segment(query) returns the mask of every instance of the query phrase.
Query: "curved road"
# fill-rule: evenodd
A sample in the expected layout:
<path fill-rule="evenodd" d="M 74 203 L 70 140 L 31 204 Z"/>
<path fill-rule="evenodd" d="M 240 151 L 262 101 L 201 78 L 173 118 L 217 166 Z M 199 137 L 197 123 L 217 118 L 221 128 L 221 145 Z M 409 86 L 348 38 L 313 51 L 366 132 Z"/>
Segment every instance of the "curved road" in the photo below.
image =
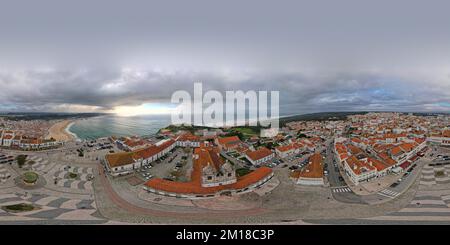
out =
<path fill-rule="evenodd" d="M 132 204 L 118 195 L 109 182 L 109 181 L 103 167 L 100 165 L 98 166 L 100 182 L 105 192 L 110 200 L 117 206 L 129 212 L 133 213 L 140 214 L 163 217 L 181 218 L 200 219 L 215 217 L 222 218 L 236 217 L 260 215 L 269 211 L 266 209 L 260 208 L 256 208 L 244 210 L 211 211 L 205 212 L 194 212 L 188 213 L 184 212 L 168 211 L 155 210 L 150 208 L 146 208 Z"/>

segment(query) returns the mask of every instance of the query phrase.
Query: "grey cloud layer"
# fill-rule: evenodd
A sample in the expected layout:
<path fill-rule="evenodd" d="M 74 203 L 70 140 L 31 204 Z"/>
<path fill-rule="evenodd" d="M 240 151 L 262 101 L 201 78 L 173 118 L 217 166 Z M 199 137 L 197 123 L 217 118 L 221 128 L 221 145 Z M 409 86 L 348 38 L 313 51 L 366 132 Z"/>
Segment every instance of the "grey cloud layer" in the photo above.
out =
<path fill-rule="evenodd" d="M 281 92 L 282 111 L 289 113 L 332 110 L 362 110 L 367 109 L 449 111 L 450 101 L 450 28 L 449 1 L 382 0 L 378 1 L 345 0 L 339 1 L 278 1 L 250 0 L 210 1 L 206 0 L 176 1 L 172 0 L 158 1 L 133 0 L 129 1 L 91 0 L 67 1 L 53 0 L 31 1 L 0 1 L 0 110 L 107 110 L 119 105 L 135 105 L 150 101 L 168 101 L 173 91 L 180 89 L 192 89 L 192 82 L 202 81 L 207 89 L 277 90 Z"/>
<path fill-rule="evenodd" d="M 12 104 L 20 109 L 43 110 L 50 110 L 59 109 L 58 105 L 64 104 L 95 107 L 99 111 L 111 109 L 115 106 L 124 105 L 137 105 L 148 102 L 159 102 L 168 103 L 173 92 L 177 90 L 185 90 L 192 92 L 194 82 L 203 82 L 204 91 L 212 89 L 221 91 L 232 90 L 273 90 L 280 91 L 282 114 L 288 114 L 317 111 L 334 110 L 394 110 L 445 111 L 447 107 L 438 105 L 450 102 L 450 87 L 448 83 L 427 86 L 427 81 L 403 81 L 398 78 L 389 78 L 368 74 L 336 74 L 320 77 L 314 77 L 297 73 L 283 74 L 247 74 L 231 77 L 227 74 L 180 72 L 171 74 L 156 72 L 127 70 L 119 72 L 95 71 L 62 72 L 58 71 L 44 71 L 22 72 L 12 74 L 0 74 L 0 104 Z"/>

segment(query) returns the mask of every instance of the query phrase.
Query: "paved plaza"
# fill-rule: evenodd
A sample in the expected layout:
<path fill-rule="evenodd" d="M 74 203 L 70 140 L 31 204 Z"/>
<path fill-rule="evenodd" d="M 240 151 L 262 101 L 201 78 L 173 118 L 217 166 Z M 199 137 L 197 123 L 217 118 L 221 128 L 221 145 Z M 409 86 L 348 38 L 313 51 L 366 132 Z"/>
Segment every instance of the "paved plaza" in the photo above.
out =
<path fill-rule="evenodd" d="M 92 186 L 93 170 L 91 167 L 74 167 L 66 165 L 58 165 L 59 168 L 55 171 L 51 171 L 52 175 L 56 182 L 56 186 L 62 187 L 80 190 L 92 190 L 93 188 Z M 71 173 L 76 175 L 76 177 L 72 178 L 70 176 Z"/>
<path fill-rule="evenodd" d="M 24 203 L 34 205 L 37 209 L 33 211 L 13 213 L 15 212 L 8 212 L 3 209 L 0 209 L 0 222 L 7 221 L 22 221 L 55 220 L 67 221 L 80 220 L 102 221 L 103 219 L 93 216 L 93 214 L 97 211 L 95 203 L 93 199 L 72 199 L 63 197 L 53 196 L 45 194 L 34 194 L 29 193 L 25 194 L 21 193 L 8 193 L 4 194 L 0 194 L 0 206 L 4 207 L 5 206 Z"/>
<path fill-rule="evenodd" d="M 450 164 L 447 165 L 435 166 L 428 165 L 424 167 L 422 171 L 421 182 L 422 185 L 430 186 L 440 184 L 446 184 L 450 183 Z"/>
<path fill-rule="evenodd" d="M 344 184 L 327 187 L 299 186 L 290 179 L 288 168 L 276 168 L 274 178 L 264 185 L 250 193 L 244 195 L 231 197 L 223 196 L 212 199 L 189 200 L 152 194 L 143 190 L 141 182 L 135 183 L 127 177 L 113 178 L 104 174 L 103 168 L 97 161 L 81 158 L 66 159 L 64 152 L 53 154 L 30 154 L 28 160 L 34 161 L 32 168 L 44 181 L 42 185 L 31 189 L 25 189 L 13 181 L 21 172 L 26 171 L 15 166 L 5 165 L 1 166 L 0 173 L 9 173 L 13 176 L 0 185 L 0 206 L 24 203 L 35 205 L 37 209 L 32 211 L 16 213 L 0 209 L 0 224 L 73 224 L 134 223 L 261 223 L 293 222 L 297 224 L 314 223 L 352 223 L 361 224 L 374 223 L 421 222 L 450 222 L 450 185 L 447 181 L 449 170 L 447 166 L 431 166 L 426 159 L 423 169 L 418 167 L 395 188 L 375 186 L 372 194 L 361 197 L 361 201 L 355 202 L 343 201 L 334 198 L 336 193 L 340 196 L 351 195 L 351 199 L 356 195 L 349 186 Z M 161 163 L 148 170 L 154 174 L 164 175 L 174 164 Z M 176 154 L 182 155 L 179 150 Z"/>
<path fill-rule="evenodd" d="M 30 156 L 26 159 L 29 161 L 33 161 L 35 162 L 31 167 L 32 170 L 38 172 L 43 172 L 46 170 L 51 166 L 53 166 L 54 165 L 50 163 L 48 159 L 44 159 L 41 157 L 34 155 L 32 156 Z"/>

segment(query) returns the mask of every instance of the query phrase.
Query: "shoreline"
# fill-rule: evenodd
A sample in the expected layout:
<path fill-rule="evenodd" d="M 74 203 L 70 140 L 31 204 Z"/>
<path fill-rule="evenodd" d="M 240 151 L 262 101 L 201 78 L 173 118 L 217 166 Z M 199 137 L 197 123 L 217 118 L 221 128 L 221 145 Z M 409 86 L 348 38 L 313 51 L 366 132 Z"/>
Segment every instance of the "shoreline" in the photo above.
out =
<path fill-rule="evenodd" d="M 66 133 L 70 134 L 73 138 L 74 139 L 79 140 L 78 136 L 74 133 L 71 130 L 70 132 L 70 128 L 74 125 L 76 121 L 72 121 L 64 128 L 66 129 L 64 129 Z"/>
<path fill-rule="evenodd" d="M 46 138 L 48 139 L 53 138 L 58 141 L 62 141 L 65 142 L 73 140 L 77 138 L 74 134 L 69 131 L 68 129 L 74 122 L 74 120 L 64 120 L 54 123 L 49 129 Z"/>

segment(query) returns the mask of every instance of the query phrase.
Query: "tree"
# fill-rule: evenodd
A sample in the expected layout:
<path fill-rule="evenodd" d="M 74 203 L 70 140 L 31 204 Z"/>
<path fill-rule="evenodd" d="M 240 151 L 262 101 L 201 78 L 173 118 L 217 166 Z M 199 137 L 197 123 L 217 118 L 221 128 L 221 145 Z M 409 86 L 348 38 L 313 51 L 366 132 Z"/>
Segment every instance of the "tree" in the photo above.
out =
<path fill-rule="evenodd" d="M 27 156 L 25 155 L 18 155 L 16 158 L 19 168 L 23 168 L 21 167 L 25 164 Z"/>
<path fill-rule="evenodd" d="M 298 134 L 297 138 L 307 138 L 307 136 L 305 134 L 301 133 L 299 134 Z"/>

